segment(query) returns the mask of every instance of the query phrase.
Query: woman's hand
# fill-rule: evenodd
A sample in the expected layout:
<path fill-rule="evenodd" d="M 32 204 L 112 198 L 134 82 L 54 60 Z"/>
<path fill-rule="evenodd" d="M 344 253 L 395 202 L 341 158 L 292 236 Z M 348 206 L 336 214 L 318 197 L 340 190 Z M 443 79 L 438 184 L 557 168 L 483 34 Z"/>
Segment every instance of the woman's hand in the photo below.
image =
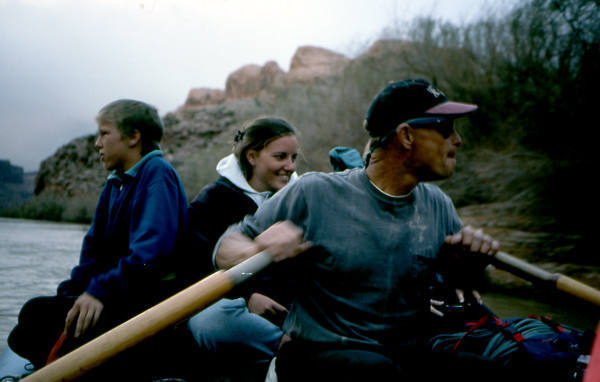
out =
<path fill-rule="evenodd" d="M 283 323 L 288 311 L 285 307 L 267 296 L 257 293 L 253 293 L 248 300 L 247 303 L 248 310 L 252 313 L 259 315 L 275 324 L 279 326 Z"/>

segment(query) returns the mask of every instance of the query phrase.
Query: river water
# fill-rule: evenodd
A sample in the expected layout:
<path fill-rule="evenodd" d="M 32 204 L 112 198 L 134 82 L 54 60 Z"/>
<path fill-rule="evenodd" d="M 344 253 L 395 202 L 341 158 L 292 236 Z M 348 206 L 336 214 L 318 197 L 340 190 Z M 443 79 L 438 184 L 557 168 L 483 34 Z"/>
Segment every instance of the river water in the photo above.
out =
<path fill-rule="evenodd" d="M 59 282 L 69 277 L 70 271 L 78 262 L 82 240 L 88 228 L 86 225 L 15 219 L 0 218 L 0 351 L 6 347 L 6 339 L 11 329 L 16 323 L 19 309 L 29 298 L 45 295 L 54 295 Z"/>
<path fill-rule="evenodd" d="M 43 295 L 54 295 L 59 282 L 69 277 L 70 269 L 77 264 L 82 240 L 88 228 L 86 225 L 58 223 L 40 221 L 0 218 L 0 353 L 6 346 L 7 336 L 15 324 L 20 307 L 30 298 Z M 596 327 L 599 317 L 580 303 L 570 304 L 562 300 L 548 303 L 501 294 L 490 294 L 483 294 L 485 303 L 500 317 L 526 316 L 530 314 L 549 315 L 559 322 L 578 328 L 592 330 Z"/>

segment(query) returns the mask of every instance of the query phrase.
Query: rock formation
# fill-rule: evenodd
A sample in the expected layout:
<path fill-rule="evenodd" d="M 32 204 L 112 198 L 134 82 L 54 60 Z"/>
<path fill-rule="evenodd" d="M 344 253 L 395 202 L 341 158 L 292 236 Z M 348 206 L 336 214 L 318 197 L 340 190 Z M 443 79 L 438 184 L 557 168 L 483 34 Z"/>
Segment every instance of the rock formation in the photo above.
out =
<path fill-rule="evenodd" d="M 351 60 L 341 54 L 322 48 L 311 46 L 303 46 L 298 48 L 291 61 L 289 72 L 286 77 L 287 83 L 302 82 L 312 82 L 320 80 L 325 80 L 337 75 L 341 74 L 344 68 Z"/>
<path fill-rule="evenodd" d="M 366 52 L 365 56 L 375 57 L 379 57 L 390 53 L 399 54 L 407 52 L 414 48 L 408 41 L 389 39 L 382 39 L 373 43 Z"/>
<path fill-rule="evenodd" d="M 328 80 L 340 74 L 351 60 L 343 55 L 324 48 L 309 46 L 302 46 L 297 49 L 291 61 L 289 73 L 281 69 L 275 61 L 268 61 L 262 66 L 255 64 L 245 65 L 231 73 L 226 80 L 225 90 L 205 88 L 194 88 L 190 90 L 184 105 L 178 111 L 194 110 L 209 105 L 219 105 L 227 101 L 255 97 L 273 90 L 279 87 L 297 83 L 311 83 Z"/>
<path fill-rule="evenodd" d="M 184 105 L 183 106 L 184 109 L 195 109 L 200 108 L 207 105 L 214 104 L 220 104 L 225 102 L 225 93 L 222 89 L 202 88 L 192 88 L 189 92 Z"/>
<path fill-rule="evenodd" d="M 226 81 L 226 88 L 225 92 L 227 100 L 252 97 L 256 96 L 262 92 L 267 91 L 280 84 L 284 74 L 275 61 L 269 61 L 263 66 L 252 64 L 244 66 L 230 74 Z"/>
<path fill-rule="evenodd" d="M 74 197 L 97 194 L 105 179 L 107 174 L 99 160 L 99 157 L 94 145 L 95 139 L 95 135 L 88 135 L 88 136 L 77 138 L 59 148 L 55 154 L 42 162 L 36 177 L 35 186 L 35 194 L 37 195 L 43 192 L 52 193 L 68 197 Z"/>

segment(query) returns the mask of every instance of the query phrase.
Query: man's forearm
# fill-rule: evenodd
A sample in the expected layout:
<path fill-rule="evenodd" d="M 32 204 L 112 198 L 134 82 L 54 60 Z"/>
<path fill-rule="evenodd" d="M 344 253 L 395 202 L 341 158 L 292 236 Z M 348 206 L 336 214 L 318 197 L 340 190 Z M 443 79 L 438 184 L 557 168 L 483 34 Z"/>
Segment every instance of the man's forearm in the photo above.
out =
<path fill-rule="evenodd" d="M 226 233 L 220 241 L 215 256 L 215 264 L 217 268 L 226 269 L 230 268 L 264 250 L 268 252 L 274 262 L 278 262 L 290 258 L 294 257 L 310 248 L 312 244 L 303 240 L 303 230 L 296 226 L 291 221 L 281 221 L 272 225 L 261 233 L 253 240 L 246 236 L 238 232 Z"/>
<path fill-rule="evenodd" d="M 235 232 L 228 234 L 221 240 L 216 252 L 215 261 L 216 266 L 221 269 L 228 269 L 247 259 L 260 251 L 261 249 L 258 244 L 248 237 L 240 233 Z"/>

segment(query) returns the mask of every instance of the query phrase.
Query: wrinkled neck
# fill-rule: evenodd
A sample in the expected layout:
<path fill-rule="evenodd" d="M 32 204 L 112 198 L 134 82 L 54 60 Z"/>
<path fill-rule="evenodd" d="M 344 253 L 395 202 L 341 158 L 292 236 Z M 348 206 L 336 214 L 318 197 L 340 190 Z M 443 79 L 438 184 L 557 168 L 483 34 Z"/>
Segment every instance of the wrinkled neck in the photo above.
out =
<path fill-rule="evenodd" d="M 409 153 L 397 151 L 377 149 L 371 155 L 370 161 L 366 171 L 368 177 L 375 187 L 386 194 L 393 196 L 401 196 L 409 194 L 417 185 L 419 181 L 416 175 L 410 172 L 406 165 L 406 157 Z"/>

